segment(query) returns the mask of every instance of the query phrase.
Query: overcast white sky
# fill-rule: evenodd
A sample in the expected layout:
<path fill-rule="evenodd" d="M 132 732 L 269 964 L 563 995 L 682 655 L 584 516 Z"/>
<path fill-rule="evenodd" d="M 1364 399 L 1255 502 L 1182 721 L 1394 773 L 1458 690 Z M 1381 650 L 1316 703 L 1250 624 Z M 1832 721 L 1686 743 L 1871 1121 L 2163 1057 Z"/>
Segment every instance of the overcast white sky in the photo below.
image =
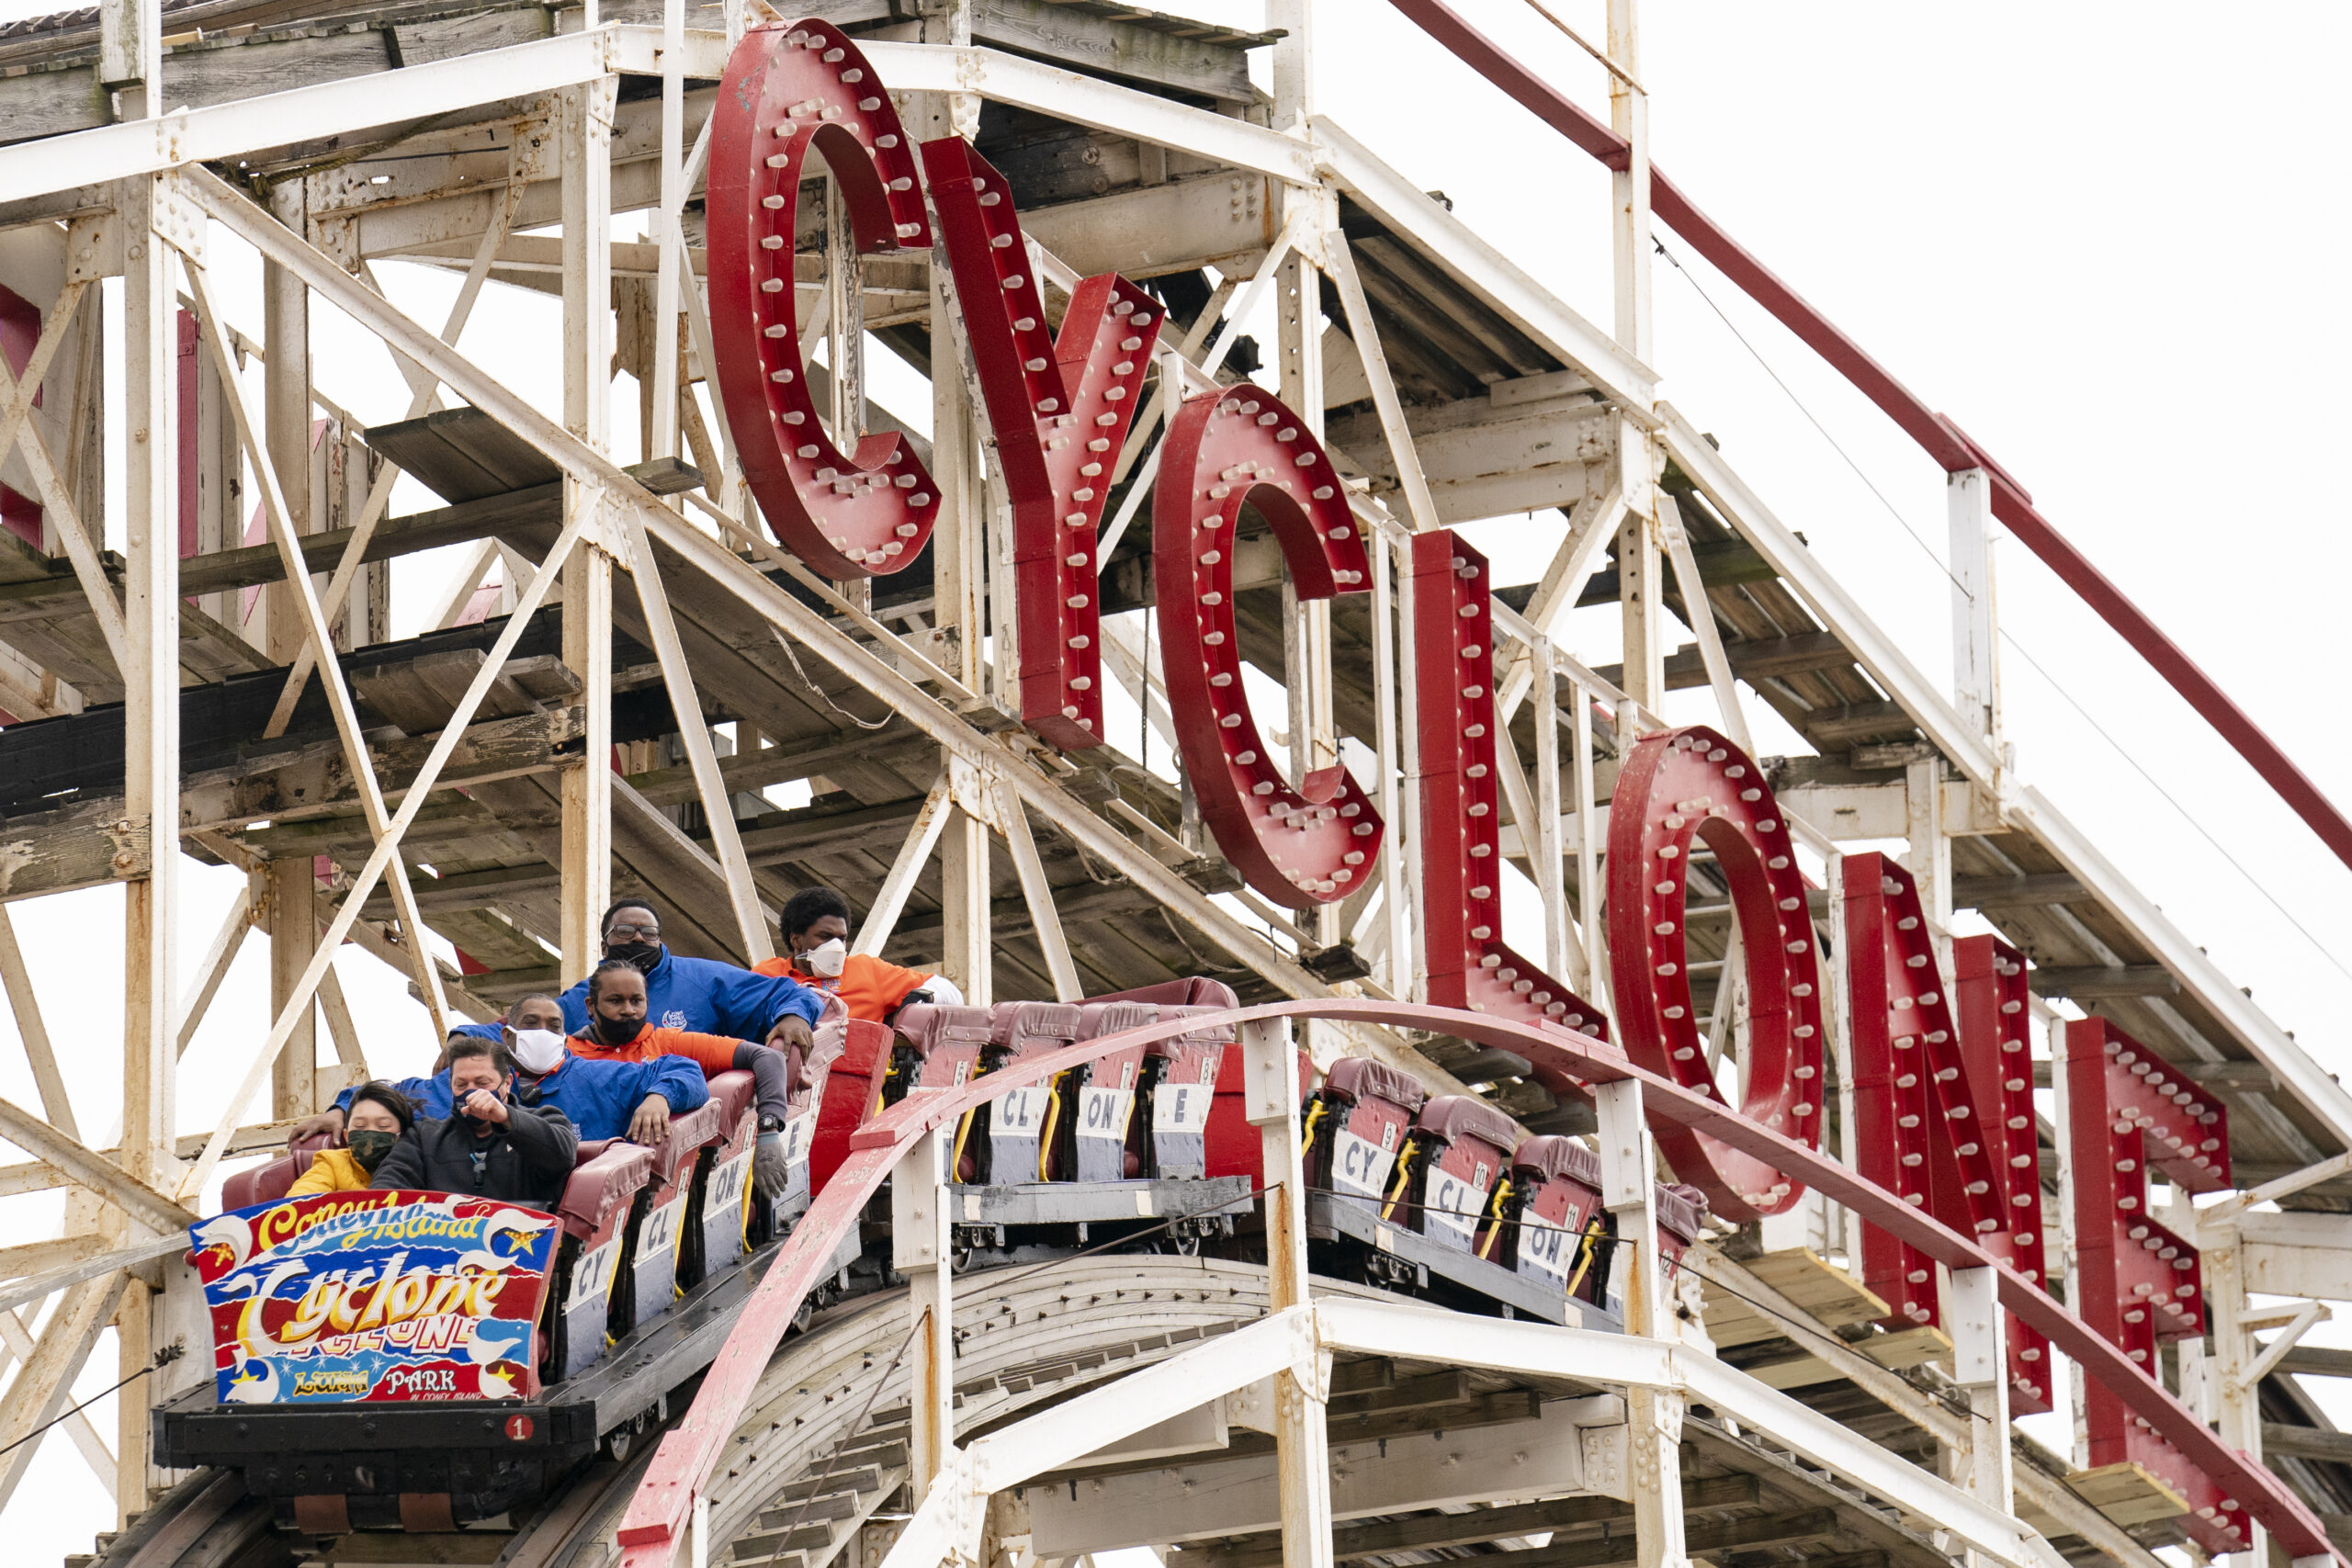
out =
<path fill-rule="evenodd" d="M 2333 795 L 2352 751 L 2332 680 L 2346 505 L 2324 468 L 2346 417 L 2352 329 L 2339 279 L 2348 117 L 2336 66 L 2352 44 L 2352 11 L 2319 3 L 2214 10 L 2180 5 L 1798 6 L 1689 0 L 1648 7 L 1641 77 L 1653 93 L 1654 155 L 1697 201 L 1932 404 L 1955 417 L 2030 490 L 2046 515 L 2147 610 Z M 2002 624 L 2056 684 L 2005 647 L 2008 727 L 2022 769 L 2331 1071 L 2352 1056 L 2340 1005 L 2352 948 L 2346 873 L 2176 697 L 2022 548 L 2006 542 L 1999 552 Z M 1596 321 L 1610 319 L 1606 175 L 1373 0 L 1322 0 L 1319 106 Z M 1948 671 L 1947 583 L 1938 565 L 1672 267 L 1659 266 L 1656 289 L 1661 387 L 1931 675 Z M 100 891 L 14 908 L 86 1133 L 101 1132 L 118 1111 L 119 895 Z M 1941 474 L 1883 419 L 1666 233 L 1661 238 L 1939 558 L 1945 532 Z M 6 1516 L 25 1561 L 86 1550 L 106 1506 L 69 1445 L 51 1438 Z M 187 1061 L 182 1128 L 209 1127 L 261 1028 L 266 984 L 259 942 L 243 959 Z M 462 347 L 548 404 L 555 399 L 546 302 L 497 292 Z M 398 977 L 350 953 L 338 963 L 379 1067 L 409 1071 L 431 1051 Z M 399 417 L 406 399 L 381 355 L 326 310 L 319 314 L 321 387 L 372 421 Z M 1466 0 L 1464 11 L 1602 113 L 1601 72 L 1514 0 Z M 1533 577 L 1558 535 L 1557 519 L 1476 528 L 1506 581 Z M 183 961 L 193 964 L 235 891 L 235 878 L 187 867 Z M 414 557 L 396 572 L 395 630 L 406 631 L 452 563 Z M 437 327 L 447 280 L 386 268 L 396 296 Z M 0 1202 L 0 1241 L 48 1233 L 54 1199 Z M 29 1077 L 0 1016 L 0 1094 L 36 1105 Z M 1254 25 L 1254 0 L 1172 0 L 1166 8 Z M 1613 661 L 1612 613 L 1577 622 L 1583 652 Z M 1598 39 L 1600 0 L 1562 0 L 1553 8 Z M 2082 717 L 2076 702 L 2162 784 L 2184 817 Z M 81 1382 L 85 1395 L 114 1381 L 109 1350 Z M 1705 694 L 1690 693 L 1674 716 L 1708 719 Z M 250 283 L 223 260 L 224 287 L 249 300 Z M 111 1439 L 111 1401 L 91 1412 Z"/>

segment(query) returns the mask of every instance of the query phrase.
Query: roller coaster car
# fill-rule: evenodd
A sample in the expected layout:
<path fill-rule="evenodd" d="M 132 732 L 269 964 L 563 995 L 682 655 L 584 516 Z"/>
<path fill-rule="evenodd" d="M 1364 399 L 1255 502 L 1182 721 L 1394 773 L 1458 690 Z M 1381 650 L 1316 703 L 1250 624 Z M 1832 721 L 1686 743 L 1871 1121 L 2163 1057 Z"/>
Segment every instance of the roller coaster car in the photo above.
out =
<path fill-rule="evenodd" d="M 706 1107 L 675 1118 L 661 1145 L 586 1144 L 552 1217 L 503 1208 L 537 1236 L 527 1258 L 435 1263 L 455 1290 L 478 1269 L 506 1275 L 508 1320 L 459 1323 L 410 1301 L 371 1338 L 364 1317 L 331 1344 L 270 1345 L 252 1381 L 194 1389 L 155 1411 L 158 1463 L 240 1469 L 251 1494 L 274 1499 L 281 1524 L 326 1534 L 375 1527 L 444 1530 L 526 1506 L 599 1450 L 616 1456 L 667 1411 L 670 1395 L 708 1364 L 786 1236 L 844 1163 L 855 1131 L 908 1094 L 944 1090 L 1078 1042 L 1198 1019 L 1174 1038 L 1127 1046 L 998 1098 L 958 1127 L 951 1211 L 960 1252 L 1020 1247 L 1030 1257 L 1110 1238 L 1154 1247 L 1249 1247 L 1268 1132 L 1249 1122 L 1230 988 L 1201 978 L 1071 1004 L 905 1008 L 891 1027 L 849 1020 L 823 1025 L 789 1099 L 786 1191 L 771 1202 L 752 1199 L 756 1117 L 750 1074 L 721 1075 Z M 1598 1158 L 1566 1138 L 1518 1139 L 1507 1118 L 1466 1096 L 1430 1100 L 1409 1077 L 1379 1062 L 1346 1057 L 1320 1083 L 1301 1055 L 1307 1213 L 1317 1267 L 1479 1313 L 1604 1323 L 1612 1303 Z M 322 1145 L 307 1146 L 226 1179 L 227 1226 L 242 1269 L 281 1243 L 319 1267 L 271 1299 L 275 1323 L 314 1284 L 328 1303 L 381 1296 L 451 1215 L 483 1224 L 494 1205 L 435 1195 L 353 1203 L 354 1194 L 272 1209 Z M 453 1395 L 413 1382 L 432 1321 L 441 1365 L 526 1325 L 537 1299 L 537 1358 L 498 1399 Z M 839 1235 L 815 1304 L 888 1281 L 888 1269 L 863 1256 L 876 1232 L 871 1223 Z M 1697 1235 L 1706 1207 L 1693 1190 L 1659 1189 L 1660 1241 L 1670 1258 Z M 320 1259 L 302 1225 L 355 1213 L 376 1251 Z M 360 1352 L 384 1357 L 403 1377 L 345 1391 L 319 1376 Z M 220 1378 L 244 1375 L 239 1296 L 215 1314 Z"/>
<path fill-rule="evenodd" d="M 956 1213 L 958 1247 L 968 1257 L 1010 1247 L 1092 1241 L 1096 1226 L 1170 1234 L 1173 1245 L 1190 1247 L 1206 1235 L 1229 1235 L 1254 1184 L 1245 1172 L 1209 1175 L 1204 1150 L 1219 1057 L 1234 1038 L 1229 1025 L 1210 1024 L 1170 1041 L 1135 1045 L 1036 1084 L 1007 1090 L 957 1127 Z M 1015 1002 L 992 1007 L 989 1036 L 976 1070 L 987 1075 L 1082 1040 L 1227 1010 L 1186 1000 L 1215 982 L 1155 988 L 1157 996 L 1101 998 L 1080 1005 Z M 944 1024 L 910 1009 L 900 1015 L 900 1030 L 930 1038 L 934 1055 Z M 1139 1088 L 1155 1086 L 1148 1134 L 1134 1115 Z M 1176 1168 L 1166 1168 L 1170 1138 Z"/>
<path fill-rule="evenodd" d="M 549 1283 L 550 1310 L 542 1359 L 543 1374 L 550 1383 L 573 1377 L 602 1359 L 609 1344 L 616 1280 L 622 1277 L 624 1254 L 634 1233 L 639 1198 L 654 1176 L 655 1156 L 651 1149 L 618 1139 L 584 1144 L 556 1211 L 562 1231 Z"/>
<path fill-rule="evenodd" d="M 1622 1318 L 1622 1303 L 1610 1292 L 1613 1218 L 1601 1207 L 1598 1156 L 1570 1139 L 1543 1136 L 1520 1142 L 1510 1122 L 1485 1103 L 1457 1095 L 1425 1100 L 1419 1084 L 1380 1063 L 1349 1057 L 1339 1062 L 1305 1109 L 1309 1235 L 1318 1253 L 1317 1268 L 1429 1297 L 1463 1310 L 1613 1327 Z M 1656 1192 L 1661 1248 L 1671 1260 L 1697 1235 L 1707 1207 L 1695 1189 L 1659 1185 Z"/>
<path fill-rule="evenodd" d="M 1308 1100 L 1305 1116 L 1306 1177 L 1309 1186 L 1376 1206 L 1385 1198 L 1392 1171 L 1416 1117 L 1429 1098 L 1419 1084 L 1401 1070 L 1367 1058 L 1351 1057 L 1336 1061 L 1320 1089 Z"/>

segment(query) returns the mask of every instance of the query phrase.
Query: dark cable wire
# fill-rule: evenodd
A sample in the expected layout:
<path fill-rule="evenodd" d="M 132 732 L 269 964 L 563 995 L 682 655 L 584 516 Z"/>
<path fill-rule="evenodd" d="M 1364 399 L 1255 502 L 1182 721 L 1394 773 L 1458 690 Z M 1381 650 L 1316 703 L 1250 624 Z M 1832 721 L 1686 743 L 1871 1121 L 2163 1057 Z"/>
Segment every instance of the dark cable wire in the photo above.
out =
<path fill-rule="evenodd" d="M 1684 279 L 1815 428 L 1902 528 L 1963 596 L 1973 602 L 1974 595 L 1949 569 L 1922 535 L 1917 532 L 1770 364 L 1661 242 L 1652 240 L 1656 249 Z"/>
<path fill-rule="evenodd" d="M 185 1353 L 185 1342 L 175 1341 L 153 1352 L 151 1364 L 88 1399 L 69 1406 L 51 1420 L 33 1428 L 17 1439 L 0 1448 L 0 1455 L 4 1455 L 30 1441 L 100 1400 L 179 1359 Z"/>
<path fill-rule="evenodd" d="M 2352 973 L 2301 920 L 2120 742 L 2091 714 L 2012 633 L 2003 627 L 1999 635 L 2137 773 L 2334 967 L 2350 980 Z M 1770 363 L 1670 251 L 1654 239 L 1655 248 L 1681 276 L 1893 517 L 1962 594 L 1973 602 L 1973 597 L 1920 535 Z"/>
<path fill-rule="evenodd" d="M 1999 635 L 2153 789 L 2311 944 L 2312 948 L 2348 980 L 2352 980 L 2352 972 L 2333 953 L 2146 768 L 2014 637 L 2005 630 Z"/>

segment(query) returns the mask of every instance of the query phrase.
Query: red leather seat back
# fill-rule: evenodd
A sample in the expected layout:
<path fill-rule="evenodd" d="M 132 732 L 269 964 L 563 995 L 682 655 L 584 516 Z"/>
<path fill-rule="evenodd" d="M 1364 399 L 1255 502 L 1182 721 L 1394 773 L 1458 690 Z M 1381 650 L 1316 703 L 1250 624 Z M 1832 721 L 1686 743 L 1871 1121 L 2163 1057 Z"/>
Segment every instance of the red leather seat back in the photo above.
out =
<path fill-rule="evenodd" d="M 291 1185 L 305 1173 L 318 1154 L 340 1142 L 333 1135 L 323 1134 L 292 1143 L 288 1154 L 223 1179 L 223 1210 L 233 1210 L 283 1200 Z"/>
<path fill-rule="evenodd" d="M 1141 1174 L 1148 1153 L 1148 1117 L 1136 1117 L 1136 1090 L 1142 1076 L 1146 1047 L 1138 1043 L 1103 1056 L 1065 1076 L 1062 1089 L 1064 1125 L 1069 1130 L 1056 1147 L 1057 1173 L 1065 1168 L 1080 1181 L 1119 1180 Z M 1076 1038 L 1093 1040 L 1158 1022 L 1164 1010 L 1159 1005 L 1129 1001 L 1091 1002 L 1080 1007 Z"/>
<path fill-rule="evenodd" d="M 1599 1156 L 1570 1138 L 1550 1135 L 1527 1138 L 1511 1156 L 1511 1178 L 1518 1190 L 1517 1221 L 1507 1227 L 1508 1233 L 1487 1254 L 1493 1260 L 1510 1264 L 1522 1273 L 1555 1279 L 1564 1287 L 1574 1271 L 1583 1234 L 1600 1213 L 1600 1178 Z"/>
<path fill-rule="evenodd" d="M 1656 1195 L 1661 1252 L 1668 1260 L 1679 1258 L 1688 1245 L 1698 1238 L 1710 1208 L 1705 1192 L 1690 1184 L 1658 1184 Z"/>
<path fill-rule="evenodd" d="M 571 1376 L 600 1360 L 605 1350 L 615 1281 L 625 1276 L 621 1266 L 638 1196 L 654 1178 L 654 1151 L 622 1140 L 601 1140 L 585 1145 L 555 1210 L 561 1231 L 551 1280 L 553 1298 L 549 1334 L 541 1359 L 550 1382 Z"/>
<path fill-rule="evenodd" d="M 1407 1073 L 1366 1057 L 1345 1057 L 1334 1063 L 1317 1098 L 1322 1107 L 1317 1120 L 1306 1166 L 1308 1185 L 1374 1201 L 1385 1198 L 1397 1154 L 1416 1114 L 1427 1101 L 1427 1091 Z"/>
<path fill-rule="evenodd" d="M 712 1103 L 718 1107 L 718 1117 L 723 1126 L 731 1128 L 754 1107 L 756 1084 L 753 1073 L 740 1069 L 727 1072 L 709 1078 L 707 1085 Z"/>
<path fill-rule="evenodd" d="M 1236 993 L 1225 983 L 1199 976 L 1085 998 L 1088 1003 L 1133 1002 L 1167 1006 L 1195 1007 L 1216 1010 L 1229 1010 L 1239 1006 Z"/>
<path fill-rule="evenodd" d="M 222 1194 L 224 1210 L 233 1210 L 283 1200 L 293 1182 L 304 1173 L 316 1156 L 311 1151 L 304 1150 L 288 1154 L 255 1167 L 234 1173 L 223 1180 Z"/>
<path fill-rule="evenodd" d="M 992 1018 L 990 1043 L 1017 1055 L 1034 1054 L 1067 1046 L 1080 1037 L 1083 1011 L 1078 1005 L 1030 1001 L 996 1004 L 990 1010 Z"/>
<path fill-rule="evenodd" d="M 815 1101 L 815 1120 L 808 1142 L 808 1190 L 812 1196 L 820 1191 L 848 1155 L 850 1135 L 875 1114 L 881 1102 L 898 1037 L 889 1026 L 854 1019 L 844 1026 L 840 1054 L 828 1061 L 821 1051 L 811 1058 L 811 1071 L 818 1078 L 807 1094 Z M 796 1115 L 807 1113 L 797 1092 L 794 1103 Z M 918 1008 L 901 1009 L 900 1021 Z"/>
<path fill-rule="evenodd" d="M 1470 1096 L 1442 1096 L 1428 1102 L 1417 1121 L 1413 1137 L 1419 1149 L 1419 1169 L 1414 1186 L 1419 1206 L 1417 1226 L 1423 1234 L 1448 1246 L 1472 1250 L 1495 1188 L 1519 1140 L 1510 1121 L 1490 1106 Z"/>
<path fill-rule="evenodd" d="M 990 1043 L 995 1027 L 991 1010 L 986 1008 L 914 1004 L 902 1008 L 893 1019 L 893 1027 L 923 1058 L 915 1087 L 925 1089 L 954 1088 L 963 1083 L 977 1072 L 981 1051 Z"/>
<path fill-rule="evenodd" d="M 752 1214 L 750 1178 L 756 1130 L 755 1079 L 750 1071 L 737 1070 L 719 1075 L 709 1081 L 711 1099 L 704 1109 L 716 1122 L 717 1135 L 702 1146 L 693 1171 L 679 1258 L 678 1283 L 690 1288 L 741 1256 L 748 1242 Z"/>
<path fill-rule="evenodd" d="M 656 1167 L 653 1150 L 620 1140 L 605 1140 L 582 1145 L 582 1154 L 555 1209 L 564 1234 L 594 1242 L 606 1238 L 617 1215 L 625 1214 L 637 1191 L 652 1178 Z"/>
<path fill-rule="evenodd" d="M 1070 1155 L 1055 1156 L 1071 1144 L 1062 1123 L 1077 1104 L 1067 1072 L 1055 1080 L 1005 1091 L 975 1116 L 965 1143 L 972 1178 L 999 1184 L 1034 1182 L 1069 1176 Z M 994 1005 L 989 1045 L 982 1057 L 983 1071 L 995 1071 L 1007 1062 L 1050 1053 L 1074 1042 L 1081 1023 L 1081 1010 L 1076 1005 L 1017 1000 Z"/>

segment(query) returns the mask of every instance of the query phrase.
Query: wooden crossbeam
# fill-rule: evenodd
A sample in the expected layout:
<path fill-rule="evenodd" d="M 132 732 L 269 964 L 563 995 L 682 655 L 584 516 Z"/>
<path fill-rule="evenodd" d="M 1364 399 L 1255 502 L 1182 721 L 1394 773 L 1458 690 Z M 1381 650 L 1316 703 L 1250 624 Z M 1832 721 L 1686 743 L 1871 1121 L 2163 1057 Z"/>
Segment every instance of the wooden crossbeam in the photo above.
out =
<path fill-rule="evenodd" d="M 82 1186 L 146 1224 L 171 1232 L 196 1222 L 196 1214 L 50 1125 L 5 1100 L 0 1100 L 0 1134 Z"/>
<path fill-rule="evenodd" d="M 2080 1001 L 2177 995 L 2179 989 L 2178 978 L 2158 964 L 2036 967 L 2029 970 L 2028 977 L 2036 995 L 2067 997 Z"/>
<path fill-rule="evenodd" d="M 1975 908 L 1981 909 L 2085 903 L 2093 901 L 2093 896 L 2071 874 L 2061 873 L 2020 875 L 1955 876 L 1952 880 L 1952 901 L 1955 908 Z"/>
<path fill-rule="evenodd" d="M 1473 1545 L 1538 1533 L 1632 1519 L 1633 1505 L 1605 1496 L 1581 1496 L 1544 1502 L 1381 1521 L 1334 1529 L 1332 1557 L 1341 1560 L 1394 1552 Z M 1173 1568 L 1279 1568 L 1282 1559 L 1278 1532 L 1262 1532 L 1236 1542 L 1175 1551 L 1168 1559 Z M 1761 1486 L 1753 1475 L 1734 1475 L 1684 1483 L 1683 1506 L 1686 1515 L 1758 1504 Z"/>

